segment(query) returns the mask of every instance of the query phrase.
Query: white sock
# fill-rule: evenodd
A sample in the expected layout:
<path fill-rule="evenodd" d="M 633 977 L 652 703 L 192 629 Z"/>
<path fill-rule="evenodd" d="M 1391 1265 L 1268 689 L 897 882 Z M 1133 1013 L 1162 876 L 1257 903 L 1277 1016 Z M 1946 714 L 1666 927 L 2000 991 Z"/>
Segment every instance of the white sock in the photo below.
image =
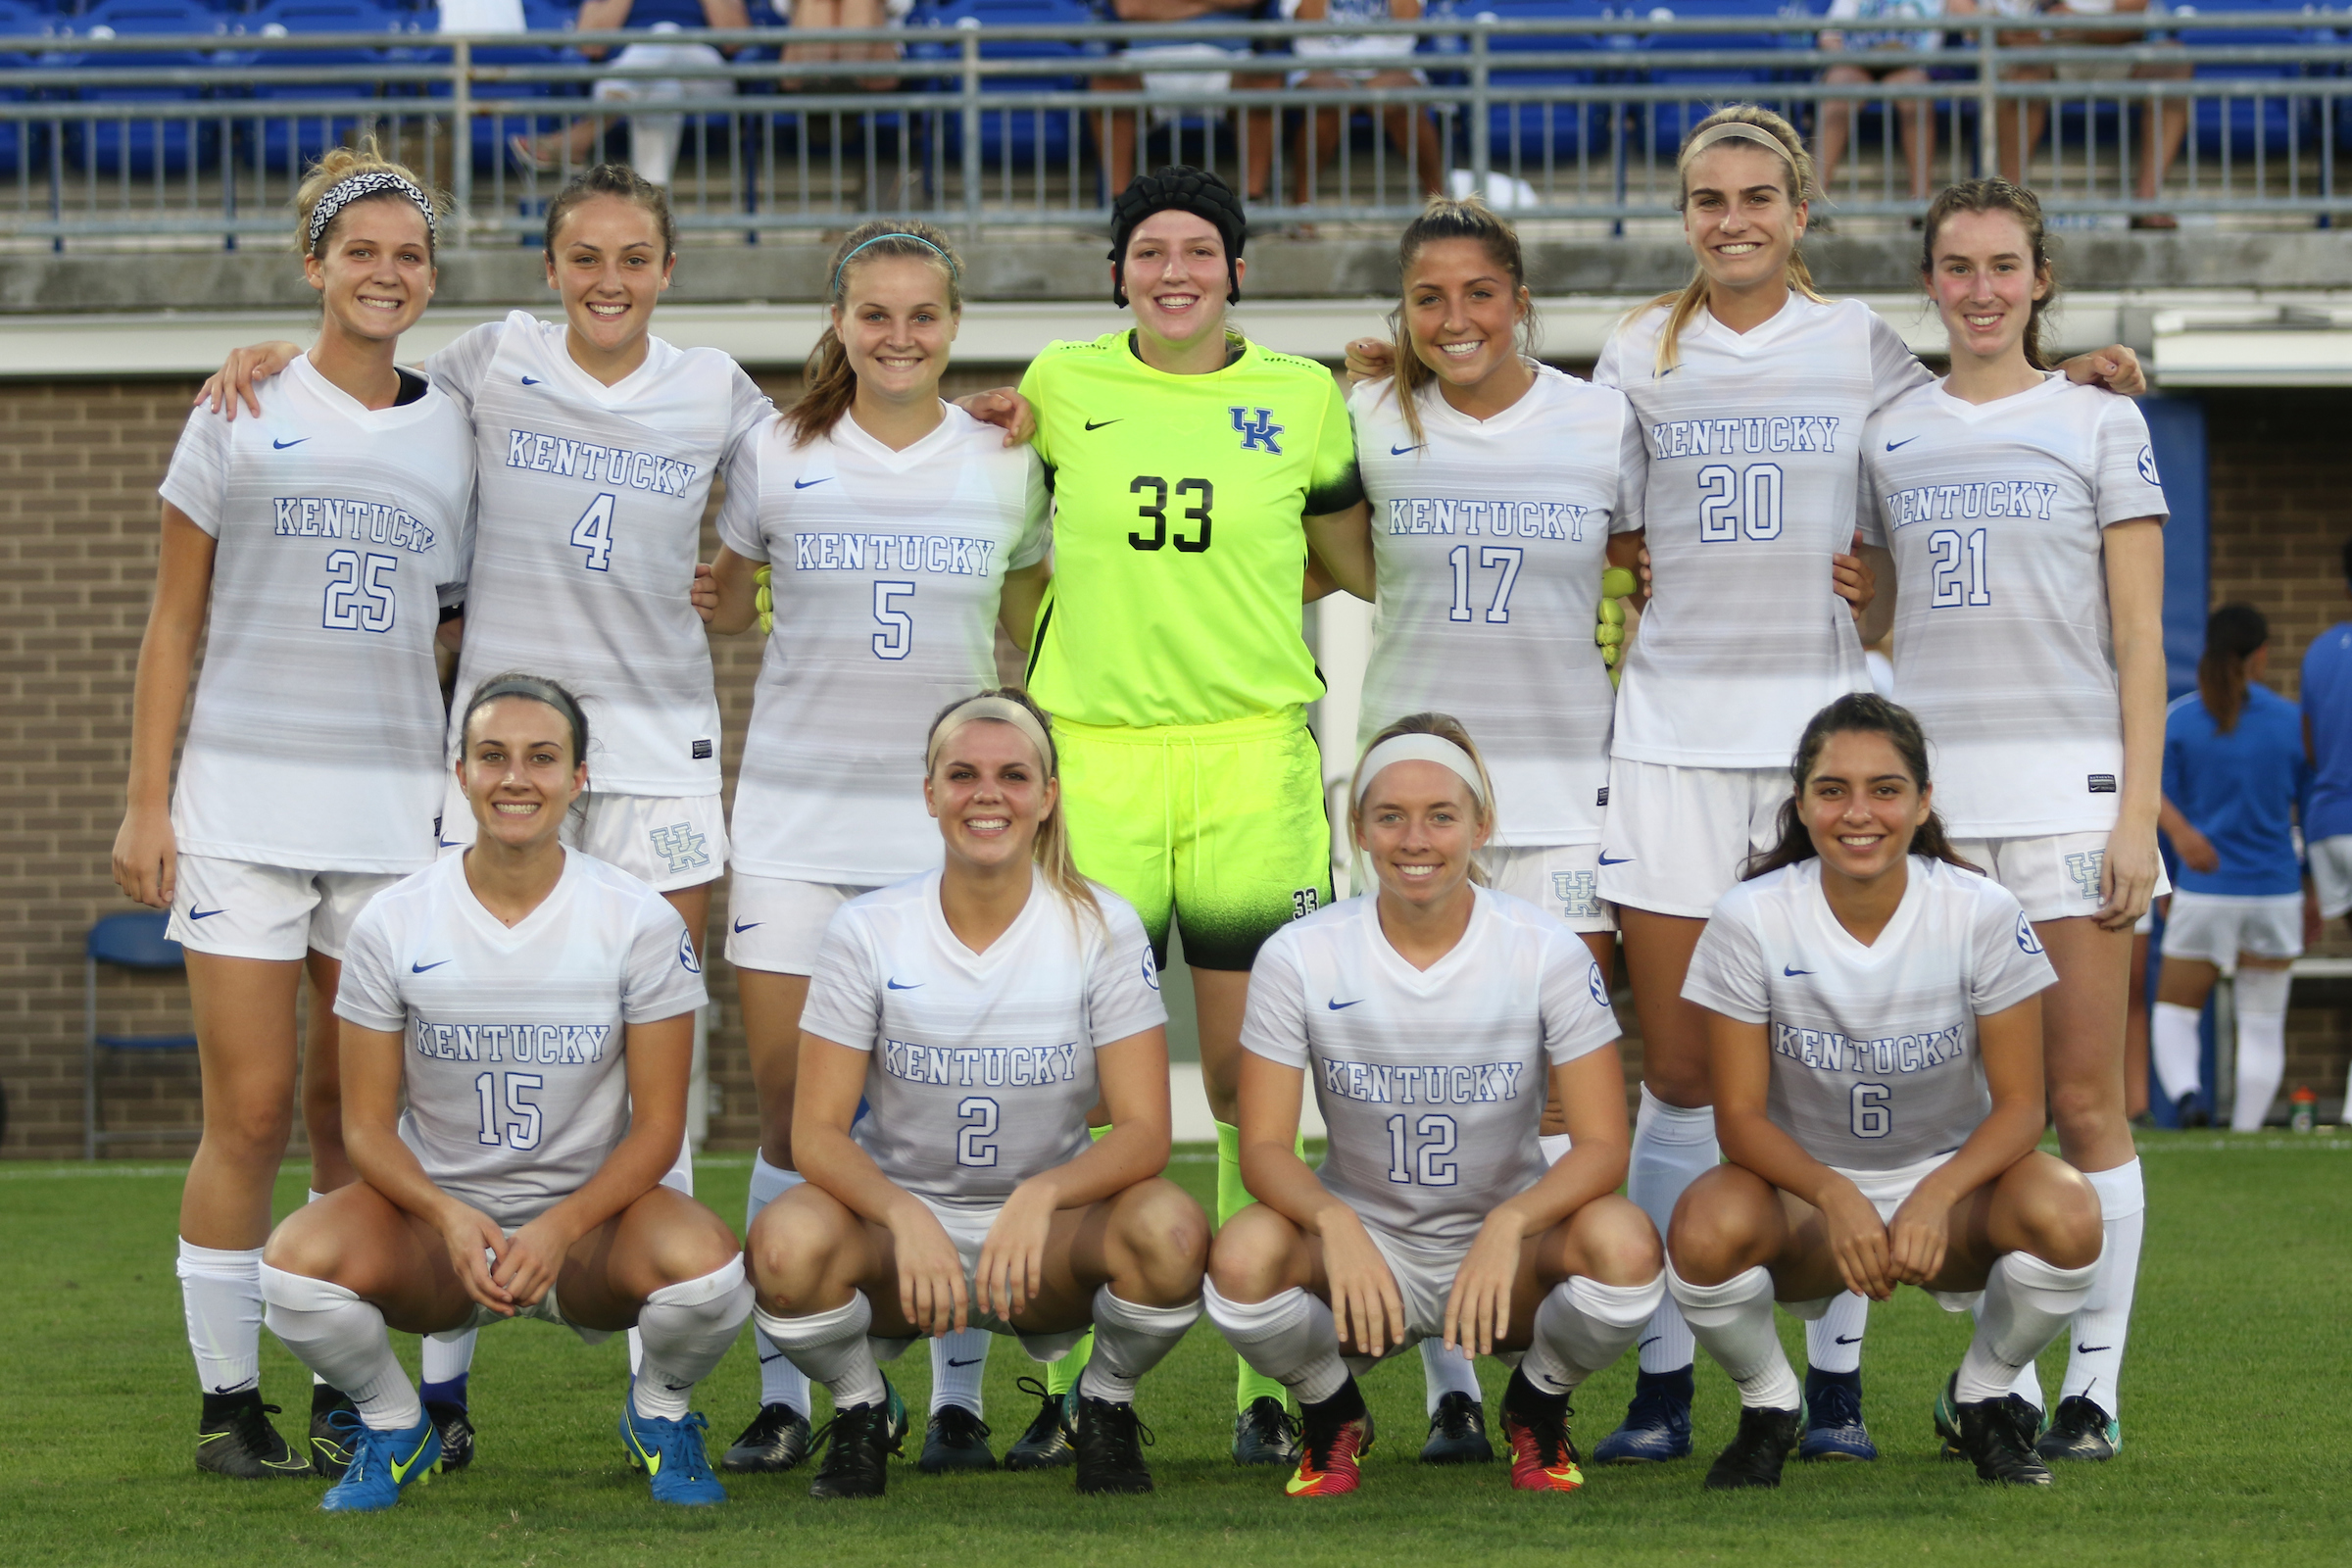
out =
<path fill-rule="evenodd" d="M 1843 1374 L 1858 1372 L 1869 1310 L 1868 1298 L 1846 1290 L 1834 1297 L 1825 1314 L 1806 1325 L 1807 1359 L 1810 1367 L 1827 1373 Z"/>
<path fill-rule="evenodd" d="M 681 1420 L 688 1414 L 694 1387 L 712 1370 L 735 1342 L 752 1307 L 754 1292 L 745 1275 L 740 1252 L 720 1268 L 700 1277 L 666 1286 L 651 1293 L 640 1309 L 638 1325 L 644 1347 L 644 1360 L 631 1389 L 636 1413 L 648 1419 Z"/>
<path fill-rule="evenodd" d="M 839 1308 L 803 1317 L 777 1318 L 755 1306 L 753 1319 L 802 1371 L 832 1393 L 837 1410 L 880 1402 L 884 1397 L 884 1381 L 866 1335 L 872 1316 L 870 1304 L 862 1293 L 854 1293 L 850 1301 Z"/>
<path fill-rule="evenodd" d="M 1666 1290 L 1663 1274 L 1644 1285 L 1621 1287 L 1607 1286 L 1582 1276 L 1572 1276 L 1553 1288 L 1539 1304 L 1534 1319 L 1532 1341 L 1520 1367 L 1541 1394 L 1572 1394 L 1586 1378 L 1614 1362 L 1632 1346 L 1653 1314 Z"/>
<path fill-rule="evenodd" d="M 381 1311 L 345 1287 L 261 1265 L 258 1269 L 258 1288 L 268 1302 L 268 1327 L 308 1369 L 350 1398 L 368 1429 L 379 1431 L 409 1431 L 424 1418 L 416 1393 L 394 1354 Z"/>
<path fill-rule="evenodd" d="M 178 1243 L 176 1273 L 181 1285 L 186 1332 L 203 1392 L 224 1396 L 258 1388 L 260 1343 L 264 1306 L 257 1276 L 263 1249 L 232 1250 L 200 1248 L 182 1239 Z"/>
<path fill-rule="evenodd" d="M 318 1201 L 325 1195 L 318 1189 L 310 1188 L 306 1190 L 305 1207 Z M 324 1380 L 313 1372 L 314 1386 L 324 1386 Z"/>
<path fill-rule="evenodd" d="M 2088 1397 L 2113 1417 L 2120 1414 L 2120 1372 L 2128 1338 L 2144 1227 L 2145 1201 L 2140 1160 L 2135 1158 L 2121 1166 L 2085 1175 L 2100 1197 L 2105 1240 L 2096 1281 L 2076 1319 L 2070 1358 L 2060 1396 Z"/>
<path fill-rule="evenodd" d="M 2241 968 L 2235 978 L 2237 1058 L 2231 1130 L 2250 1133 L 2261 1129 L 2283 1077 L 2285 1054 L 2285 1021 L 2292 975 L 2287 970 Z"/>
<path fill-rule="evenodd" d="M 1790 1410 L 1799 1407 L 1802 1392 L 1781 1346 L 1773 1316 L 1773 1281 L 1769 1271 L 1758 1265 L 1716 1286 L 1694 1286 L 1680 1278 L 1669 1263 L 1666 1285 L 1696 1340 L 1739 1386 L 1743 1407 Z"/>
<path fill-rule="evenodd" d="M 984 1414 L 983 1380 L 993 1334 L 978 1328 L 969 1329 L 931 1340 L 930 1356 L 933 1384 L 929 1410 L 936 1414 L 945 1404 L 956 1404 L 976 1415 Z"/>
<path fill-rule="evenodd" d="M 807 1417 L 810 1409 L 808 1379 L 765 1333 L 755 1324 L 755 1347 L 760 1365 L 760 1405 L 785 1404 Z M 747 1202 L 745 1225 L 746 1235 L 769 1202 L 804 1180 L 800 1173 L 770 1164 L 762 1155 L 756 1155 Z"/>
<path fill-rule="evenodd" d="M 1433 1336 L 1420 1341 L 1420 1352 L 1424 1367 L 1426 1414 L 1434 1418 L 1441 1399 L 1449 1393 L 1462 1393 L 1474 1402 L 1483 1402 L 1474 1360 L 1457 1349 L 1447 1350 L 1441 1338 Z"/>
<path fill-rule="evenodd" d="M 2184 1095 L 2201 1090 L 2201 1049 L 2200 1026 L 2201 1010 L 2159 1001 L 2151 1008 L 2150 1049 L 2159 1081 L 2168 1100 L 2176 1102 Z"/>
<path fill-rule="evenodd" d="M 1076 1388 L 1081 1396 L 1120 1404 L 1133 1402 L 1137 1381 L 1164 1358 L 1202 1313 L 1199 1299 L 1175 1307 L 1155 1307 L 1129 1302 L 1115 1296 L 1107 1284 L 1099 1287 L 1093 1298 L 1095 1343 L 1092 1358 L 1081 1374 Z"/>
<path fill-rule="evenodd" d="M 444 1384 L 467 1376 L 474 1357 L 479 1330 L 468 1329 L 463 1335 L 447 1339 L 429 1335 L 422 1340 L 420 1361 L 420 1383 L 425 1385 Z"/>
<path fill-rule="evenodd" d="M 1243 1359 L 1256 1371 L 1286 1386 L 1303 1402 L 1317 1402 L 1334 1396 L 1350 1376 L 1340 1354 L 1336 1323 L 1328 1305 L 1301 1288 L 1292 1288 L 1257 1303 L 1236 1303 L 1220 1296 L 1211 1283 L 1203 1281 L 1203 1305 L 1207 1316 Z"/>
<path fill-rule="evenodd" d="M 2089 1294 L 2098 1269 L 2097 1261 L 2076 1269 L 2059 1268 L 2026 1252 L 2009 1252 L 1997 1259 L 1988 1277 L 1976 1332 L 1955 1378 L 1954 1400 L 1963 1404 L 2000 1397 L 2011 1391 L 2020 1368 L 2029 1364 L 2067 1327 Z"/>
<path fill-rule="evenodd" d="M 1627 1192 L 1629 1197 L 1649 1216 L 1661 1239 L 1668 1234 L 1672 1213 L 1683 1193 L 1694 1181 L 1721 1161 L 1711 1107 L 1689 1109 L 1667 1105 L 1642 1086 L 1635 1128 Z M 1653 1373 L 1676 1371 L 1690 1365 L 1694 1357 L 1691 1332 L 1672 1298 L 1661 1302 L 1642 1338 L 1641 1370 Z"/>

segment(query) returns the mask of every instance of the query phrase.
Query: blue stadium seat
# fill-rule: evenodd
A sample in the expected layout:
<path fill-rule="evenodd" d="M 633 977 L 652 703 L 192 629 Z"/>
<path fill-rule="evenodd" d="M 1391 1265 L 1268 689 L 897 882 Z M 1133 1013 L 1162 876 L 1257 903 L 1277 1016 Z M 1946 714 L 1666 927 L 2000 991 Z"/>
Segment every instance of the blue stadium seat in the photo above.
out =
<path fill-rule="evenodd" d="M 1690 98 L 1649 102 L 1637 107 L 1648 144 L 1661 154 L 1677 153 L 1690 126 L 1726 104 L 1759 101 L 1788 115 L 1792 106 L 1776 100 L 1767 88 L 1782 75 L 1776 67 L 1711 67 L 1685 69 L 1653 64 L 1642 75 L 1646 83 L 1692 88 Z M 1674 0 L 1654 6 L 1645 14 L 1652 20 L 1721 20 L 1727 27 L 1723 32 L 1651 34 L 1643 38 L 1643 48 L 1659 52 L 1768 51 L 1782 48 L 1789 35 L 1779 29 L 1788 24 L 1780 0 Z"/>
<path fill-rule="evenodd" d="M 1588 146 L 1600 150 L 1605 142 L 1606 111 L 1575 102 L 1492 102 L 1489 113 L 1490 158 L 1495 169 L 1541 167 L 1547 159 L 1572 161 Z M 1602 79 L 1610 38 L 1596 33 L 1523 33 L 1490 35 L 1490 54 L 1494 60 L 1514 54 L 1591 54 L 1592 68 L 1503 69 L 1497 64 L 1490 64 L 1490 88 L 1494 99 L 1505 99 L 1512 88 L 1592 84 Z M 1561 19 L 1603 21 L 1613 13 L 1598 0 L 1463 0 L 1462 9 L 1476 19 L 1516 22 Z"/>
<path fill-rule="evenodd" d="M 36 69 L 38 45 L 53 32 L 51 18 L 16 0 L 0 0 L 0 104 L 17 105 L 28 101 L 37 89 L 37 80 L 27 74 Z M 36 161 L 44 161 L 45 140 L 34 122 L 0 119 L 0 176 L 28 176 Z"/>
<path fill-rule="evenodd" d="M 2318 120 L 2316 99 L 2291 95 L 2283 86 L 2277 94 L 2251 98 L 2206 98 L 2193 103 L 2191 128 L 2200 156 L 2251 161 L 2258 150 L 2273 157 L 2312 145 Z M 2270 46 L 2282 47 L 2334 42 L 2332 30 L 2319 24 L 2318 7 L 2296 0 L 2217 0 L 2207 8 L 2217 12 L 2265 12 L 2314 16 L 2315 25 L 2309 28 L 2270 29 L 2207 27 L 2195 25 L 2196 5 L 2179 5 L 2171 13 L 2180 20 L 2174 36 L 2189 47 Z M 2197 80 L 2294 81 L 2309 74 L 2301 61 L 2278 63 L 2199 64 L 2193 71 Z"/>
<path fill-rule="evenodd" d="M 345 141 L 368 116 L 362 110 L 349 115 L 286 117 L 266 107 L 273 101 L 346 101 L 368 104 L 383 95 L 378 81 L 318 81 L 255 84 L 248 92 L 259 107 L 255 120 L 240 123 L 240 135 L 249 157 L 257 154 L 263 166 L 273 172 L 300 169 Z M 400 18 L 364 0 L 275 0 L 245 21 L 241 32 L 273 36 L 312 34 L 385 33 L 385 47 L 330 47 L 247 52 L 238 57 L 241 64 L 270 68 L 381 66 L 400 26 Z"/>
<path fill-rule="evenodd" d="M 205 120 L 172 117 L 172 105 L 200 101 L 208 95 L 202 86 L 82 87 L 74 95 L 78 101 L 122 105 L 122 118 L 84 121 L 70 125 L 66 161 L 71 172 L 145 175 L 181 172 L 214 163 L 218 152 L 217 124 Z M 211 34 L 225 37 L 227 19 L 193 0 L 107 0 L 71 24 L 73 35 L 91 38 Z M 64 55 L 63 62 L 92 68 L 207 70 L 215 64 L 210 50 L 161 50 L 151 52 Z"/>
<path fill-rule="evenodd" d="M 991 26 L 1034 25 L 1080 26 L 1100 22 L 1100 15 L 1084 0 L 955 0 L 930 12 L 929 28 L 910 28 L 909 60 L 953 62 L 960 58 L 961 46 L 953 31 L 967 19 Z M 980 114 L 983 165 L 995 169 L 1007 159 L 1016 164 L 1067 161 L 1086 116 L 1080 111 L 994 110 Z M 1100 68 L 1103 51 L 1097 45 L 1054 39 L 984 41 L 981 57 L 996 60 L 1029 59 L 1067 60 L 1071 74 L 983 80 L 983 93 L 1082 90 L 1091 72 Z M 953 163 L 962 156 L 961 115 L 944 110 L 938 115 L 947 158 Z M 957 90 L 955 77 L 933 77 L 933 86 L 944 91 Z M 934 40 L 923 35 L 928 30 L 947 34 Z"/>
<path fill-rule="evenodd" d="M 101 1032 L 98 1025 L 98 973 L 100 965 L 138 971 L 176 971 L 184 969 L 183 949 L 166 936 L 169 918 L 167 913 L 141 910 L 107 915 L 96 922 L 85 937 L 85 1061 L 84 1158 L 95 1159 L 100 1146 L 109 1142 L 149 1141 L 194 1134 L 172 1131 L 112 1132 L 100 1128 L 100 1068 L 103 1055 L 118 1052 L 145 1053 L 194 1050 L 198 1044 L 194 1034 L 145 1035 Z"/>

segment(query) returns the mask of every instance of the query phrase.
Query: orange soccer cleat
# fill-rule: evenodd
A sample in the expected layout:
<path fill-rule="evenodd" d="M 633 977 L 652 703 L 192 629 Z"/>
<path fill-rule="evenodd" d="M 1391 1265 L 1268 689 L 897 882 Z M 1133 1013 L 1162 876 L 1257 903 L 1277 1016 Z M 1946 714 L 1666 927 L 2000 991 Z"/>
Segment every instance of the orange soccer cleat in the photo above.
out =
<path fill-rule="evenodd" d="M 1503 1432 L 1510 1455 L 1511 1484 L 1515 1490 L 1571 1493 L 1584 1485 L 1579 1456 L 1568 1430 L 1569 1407 L 1565 1396 L 1540 1395 L 1522 1372 L 1515 1372 L 1501 1403 Z"/>
<path fill-rule="evenodd" d="M 1355 1492 L 1360 1484 L 1359 1458 L 1373 1446 L 1373 1427 L 1371 1418 L 1351 1379 L 1338 1396 L 1302 1410 L 1302 1453 L 1297 1471 L 1286 1483 L 1286 1493 L 1293 1497 L 1330 1496 Z"/>

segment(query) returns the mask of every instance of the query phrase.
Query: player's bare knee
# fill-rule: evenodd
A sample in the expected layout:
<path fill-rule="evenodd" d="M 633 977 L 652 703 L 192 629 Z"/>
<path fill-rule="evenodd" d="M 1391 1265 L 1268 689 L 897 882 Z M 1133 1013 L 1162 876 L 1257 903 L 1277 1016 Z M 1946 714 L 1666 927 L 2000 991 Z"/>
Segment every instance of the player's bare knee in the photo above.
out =
<path fill-rule="evenodd" d="M 1200 1206 L 1173 1183 L 1156 1179 L 1131 1191 L 1119 1206 L 1118 1242 L 1130 1264 L 1131 1285 L 1152 1298 L 1144 1304 L 1176 1304 L 1196 1298 L 1206 1263 L 1211 1234 Z"/>
<path fill-rule="evenodd" d="M 297 1210 L 278 1225 L 266 1244 L 262 1261 L 270 1267 L 307 1278 L 333 1281 L 344 1259 L 344 1227 L 307 1210 Z"/>
<path fill-rule="evenodd" d="M 2033 1252 L 2045 1261 L 2062 1268 L 2082 1268 L 2096 1260 L 2104 1245 L 2103 1215 L 2097 1193 L 2080 1173 L 2061 1165 L 2049 1181 L 2038 1183 L 2026 1222 L 2034 1240 Z"/>
<path fill-rule="evenodd" d="M 840 1238 L 825 1216 L 812 1205 L 794 1203 L 790 1193 L 764 1208 L 753 1227 L 744 1252 L 761 1306 L 786 1315 L 799 1309 L 798 1303 L 818 1290 L 839 1246 Z"/>
<path fill-rule="evenodd" d="M 1638 1206 L 1623 1200 L 1607 1204 L 1605 1211 L 1592 1216 L 1593 1222 L 1578 1240 L 1583 1244 L 1588 1277 L 1608 1286 L 1639 1286 L 1656 1279 L 1664 1266 L 1664 1250 L 1653 1225 Z"/>
<path fill-rule="evenodd" d="M 203 1135 L 208 1152 L 242 1166 L 268 1166 L 273 1171 L 289 1145 L 293 1119 L 289 1097 L 275 1097 L 266 1101 L 256 1097 L 220 1097 L 227 1102 L 208 1104 Z"/>
<path fill-rule="evenodd" d="M 1220 1295 L 1235 1302 L 1253 1303 L 1266 1299 L 1281 1289 L 1290 1269 L 1297 1234 L 1290 1225 L 1258 1204 L 1234 1215 L 1218 1232 L 1208 1253 L 1207 1273 Z"/>
<path fill-rule="evenodd" d="M 1752 1250 L 1759 1228 L 1754 1206 L 1742 1194 L 1702 1178 L 1706 1190 L 1696 1183 L 1678 1205 L 1668 1230 L 1667 1249 L 1677 1273 L 1692 1284 L 1718 1285 L 1748 1266 L 1747 1253 Z"/>
<path fill-rule="evenodd" d="M 2051 1087 L 2048 1102 L 2051 1118 L 2063 1146 L 2071 1147 L 2098 1138 L 2122 1117 L 2121 1097 L 2104 1085 L 2062 1083 Z"/>

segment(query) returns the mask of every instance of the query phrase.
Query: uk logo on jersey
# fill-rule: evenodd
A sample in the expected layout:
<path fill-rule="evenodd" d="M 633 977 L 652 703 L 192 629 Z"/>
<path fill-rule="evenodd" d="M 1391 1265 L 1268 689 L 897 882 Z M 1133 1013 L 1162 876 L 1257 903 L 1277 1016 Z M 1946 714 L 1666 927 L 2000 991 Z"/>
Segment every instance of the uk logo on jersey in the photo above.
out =
<path fill-rule="evenodd" d="M 2103 851 L 2088 851 L 2068 854 L 2065 858 L 2067 873 L 2077 886 L 2082 897 L 2094 903 L 2100 899 L 2100 886 L 2103 868 Z"/>
<path fill-rule="evenodd" d="M 1551 874 L 1552 888 L 1562 906 L 1562 913 L 1564 918 L 1596 918 L 1600 912 L 1596 889 L 1596 873 L 1586 871 L 1556 871 Z"/>
<path fill-rule="evenodd" d="M 1243 450 L 1261 449 L 1273 455 L 1282 455 L 1282 450 L 1275 439 L 1287 427 L 1272 422 L 1270 409 L 1256 408 L 1254 422 L 1248 417 L 1252 411 L 1245 407 L 1229 407 L 1233 428 L 1243 436 Z"/>
<path fill-rule="evenodd" d="M 2041 955 L 2044 950 L 2028 917 L 2021 910 L 2016 923 L 2016 940 L 2021 952 L 2030 955 Z"/>
<path fill-rule="evenodd" d="M 668 872 L 674 874 L 708 865 L 707 837 L 694 831 L 690 823 L 681 822 L 649 831 L 649 839 L 654 853 L 666 859 Z"/>

